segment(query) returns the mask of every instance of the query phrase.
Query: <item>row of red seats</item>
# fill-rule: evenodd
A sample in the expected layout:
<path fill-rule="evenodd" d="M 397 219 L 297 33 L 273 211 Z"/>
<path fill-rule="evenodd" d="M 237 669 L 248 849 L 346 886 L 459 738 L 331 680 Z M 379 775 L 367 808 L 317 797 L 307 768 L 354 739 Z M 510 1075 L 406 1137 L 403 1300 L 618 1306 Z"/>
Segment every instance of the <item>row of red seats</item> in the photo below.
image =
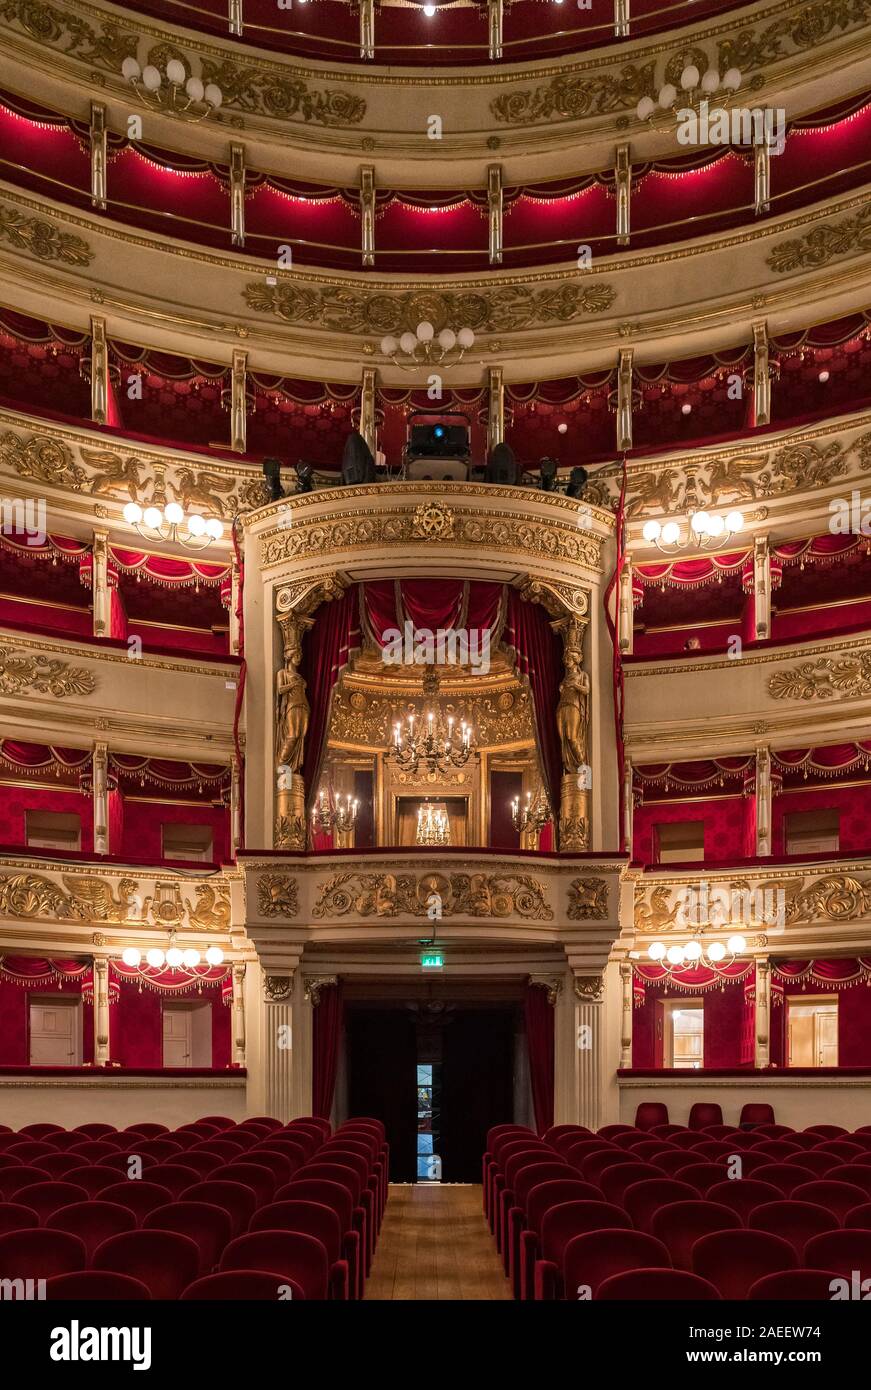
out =
<path fill-rule="evenodd" d="M 700 1130 L 724 1123 L 720 1104 L 708 1102 L 696 1102 L 691 1107 L 687 1123 L 689 1129 Z M 669 1111 L 667 1105 L 661 1102 L 643 1102 L 636 1108 L 635 1129 L 648 1130 L 669 1123 Z M 745 1128 L 775 1123 L 774 1109 L 769 1103 L 748 1103 L 743 1104 L 738 1127 Z"/>
<path fill-rule="evenodd" d="M 389 1154 L 381 1122 L 367 1117 L 349 1121 L 333 1134 L 327 1120 L 304 1116 L 286 1124 L 265 1116 L 236 1123 L 227 1117 L 210 1116 L 175 1130 L 149 1122 L 118 1131 L 108 1124 L 85 1124 L 70 1132 L 51 1124 L 29 1125 L 17 1133 L 0 1126 L 0 1279 L 45 1279 L 49 1299 L 281 1299 L 361 1299 L 387 1199 Z"/>
<path fill-rule="evenodd" d="M 783 1126 L 763 1126 L 752 1133 L 677 1130 L 659 1138 L 625 1125 L 610 1125 L 595 1134 L 581 1126 L 562 1125 L 551 1128 L 542 1140 L 522 1126 L 500 1126 L 490 1132 L 483 1174 L 485 1210 L 517 1298 L 549 1299 L 568 1296 L 580 1284 L 595 1290 L 607 1279 L 650 1265 L 689 1276 L 648 1281 L 658 1292 L 631 1294 L 628 1278 L 605 1297 L 746 1297 L 759 1278 L 795 1272 L 802 1297 L 832 1297 L 831 1282 L 864 1268 L 871 1277 L 871 1125 L 846 1136 L 840 1127 L 822 1125 L 785 1136 Z M 691 1292 L 693 1278 L 707 1277 L 714 1290 Z M 805 1277 L 809 1264 L 816 1266 L 814 1281 Z"/>

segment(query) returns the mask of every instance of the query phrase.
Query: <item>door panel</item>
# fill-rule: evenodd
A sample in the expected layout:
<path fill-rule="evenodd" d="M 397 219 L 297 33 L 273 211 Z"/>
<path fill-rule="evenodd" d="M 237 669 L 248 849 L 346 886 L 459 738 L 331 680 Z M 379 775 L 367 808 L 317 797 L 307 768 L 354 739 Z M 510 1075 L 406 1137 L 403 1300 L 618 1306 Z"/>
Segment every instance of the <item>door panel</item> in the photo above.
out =
<path fill-rule="evenodd" d="M 191 1063 L 191 1017 L 189 1009 L 178 1009 L 165 1006 L 162 1012 L 163 1042 L 163 1065 L 168 1068 L 173 1067 L 189 1067 Z"/>
<path fill-rule="evenodd" d="M 51 1002 L 31 1001 L 30 1006 L 30 1064 L 37 1066 L 75 1066 L 81 1062 L 80 1041 L 80 1010 L 77 1000 Z"/>
<path fill-rule="evenodd" d="M 349 1116 L 367 1116 L 379 1119 L 384 1123 L 387 1141 L 390 1147 L 390 1176 L 392 1181 L 413 1182 L 416 1174 L 417 1120 L 417 1045 L 415 1016 L 406 1008 L 374 1009 L 348 1007 L 346 1024 Z"/>
<path fill-rule="evenodd" d="M 487 1131 L 494 1125 L 513 1122 L 514 1086 L 514 1009 L 457 1010 L 444 1028 L 442 1080 L 440 1150 L 442 1158 L 442 1180 L 449 1182 L 479 1182 Z"/>

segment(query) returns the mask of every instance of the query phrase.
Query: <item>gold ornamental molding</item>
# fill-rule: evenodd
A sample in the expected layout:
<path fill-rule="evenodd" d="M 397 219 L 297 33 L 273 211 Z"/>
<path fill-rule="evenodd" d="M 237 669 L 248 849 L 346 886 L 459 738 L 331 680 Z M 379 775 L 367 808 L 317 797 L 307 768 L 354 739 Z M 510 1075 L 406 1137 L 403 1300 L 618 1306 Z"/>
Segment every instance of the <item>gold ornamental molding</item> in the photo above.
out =
<path fill-rule="evenodd" d="M 273 873 L 262 876 L 258 881 L 257 887 L 259 912 L 263 917 L 272 918 L 280 917 L 288 919 L 296 917 L 299 908 L 297 882 L 291 875 L 282 873 Z"/>
<path fill-rule="evenodd" d="M 230 930 L 232 914 L 229 877 L 217 884 L 212 880 L 200 884 L 169 874 L 150 874 L 134 877 L 124 874 L 98 875 L 87 869 L 50 875 L 38 861 L 16 861 L 9 872 L 0 873 L 0 915 L 25 920 L 41 919 L 57 922 L 100 923 L 166 929 L 172 928 L 226 932 Z M 189 890 L 194 894 L 194 902 L 183 895 Z"/>
<path fill-rule="evenodd" d="M 72 695 L 89 695 L 95 692 L 97 685 L 96 674 L 84 668 L 73 666 L 67 662 L 40 654 L 32 655 L 0 645 L 0 695 L 18 695 L 26 692 L 41 695 L 50 695 L 60 700 Z"/>
<path fill-rule="evenodd" d="M 768 690 L 771 697 L 776 700 L 819 701 L 862 696 L 871 694 L 871 651 L 865 651 L 856 656 L 837 659 L 823 657 L 774 674 L 768 679 Z"/>
<path fill-rule="evenodd" d="M 816 268 L 848 254 L 865 254 L 871 251 L 871 205 L 866 204 L 857 214 L 834 223 L 825 222 L 813 227 L 799 238 L 776 243 L 766 258 L 767 265 L 778 274 Z"/>
<path fill-rule="evenodd" d="M 605 920 L 608 915 L 608 886 L 606 880 L 595 878 L 577 878 L 571 882 L 568 889 L 569 903 L 567 915 L 571 921 L 594 921 Z"/>
<path fill-rule="evenodd" d="M 243 293 L 247 307 L 257 313 L 269 314 L 293 325 L 313 324 L 336 332 L 390 334 L 412 331 L 422 319 L 432 323 L 437 332 L 448 325 L 482 331 L 514 332 L 550 324 L 570 324 L 589 314 L 603 313 L 613 305 L 617 292 L 609 283 L 598 281 L 587 284 L 560 282 L 537 289 L 528 284 L 502 284 L 489 289 L 448 292 L 418 290 L 391 294 L 387 289 L 372 291 L 350 285 L 319 287 L 302 285 L 285 280 L 273 287 L 257 280 L 246 286 Z"/>
<path fill-rule="evenodd" d="M 271 1003 L 280 1003 L 285 1002 L 292 996 L 294 973 L 287 975 L 276 975 L 266 974 L 263 978 L 263 993 L 265 1001 Z"/>
<path fill-rule="evenodd" d="M 438 898 L 441 918 L 470 917 L 501 920 L 516 917 L 529 921 L 552 921 L 555 914 L 546 899 L 544 886 L 532 876 L 519 874 L 495 874 L 439 873 L 411 874 L 347 872 L 333 875 L 322 887 L 311 914 L 317 919 L 349 916 L 391 918 L 402 916 L 427 918 L 433 901 Z"/>
<path fill-rule="evenodd" d="M 386 511 L 371 505 L 372 489 L 343 489 L 348 498 L 349 515 L 297 521 L 286 529 L 265 532 L 261 540 L 261 563 L 265 566 L 378 546 L 388 548 L 405 547 L 414 540 L 440 544 L 446 537 L 446 514 L 450 514 L 449 545 L 476 549 L 521 550 L 527 554 L 578 563 L 597 572 L 601 570 L 601 540 L 567 523 L 544 522 L 527 513 L 503 511 L 489 515 L 467 508 L 441 506 L 442 523 L 428 535 L 423 535 L 416 515 L 418 502 L 403 510 Z M 460 485 L 466 496 L 485 496 L 488 489 L 474 484 Z M 354 505 L 354 496 L 370 501 L 370 506 Z M 439 485 L 442 491 L 451 485 Z"/>
<path fill-rule="evenodd" d="M 304 998 L 314 1007 L 320 1006 L 321 994 L 323 989 L 338 984 L 338 975 L 325 975 L 323 976 L 310 976 L 304 977 Z"/>
<path fill-rule="evenodd" d="M 575 996 L 583 1003 L 592 1004 L 602 1003 L 604 999 L 604 982 L 603 975 L 575 975 L 573 988 Z"/>
<path fill-rule="evenodd" d="M 761 916 L 741 924 L 749 931 L 755 927 L 764 927 L 768 946 L 776 941 L 778 933 L 790 928 L 845 923 L 867 924 L 871 913 L 871 877 L 861 877 L 847 865 L 825 874 L 817 872 L 799 873 L 786 867 L 763 874 L 737 876 L 705 867 L 696 878 L 673 879 L 662 882 L 648 879 L 635 885 L 634 904 L 634 924 L 636 933 L 644 938 L 673 931 L 685 934 L 694 927 L 714 926 L 723 931 L 722 920 L 709 920 L 710 915 L 698 893 L 699 884 L 706 883 L 710 905 L 720 903 L 715 889 L 745 896 L 748 904 L 758 905 L 771 914 L 770 921 Z M 690 892 L 697 895 L 698 907 L 691 907 Z"/>
<path fill-rule="evenodd" d="M 93 261 L 95 253 L 83 238 L 63 231 L 51 223 L 36 217 L 28 217 L 19 210 L 0 204 L 0 240 L 42 262 L 57 261 L 70 266 L 88 266 Z"/>

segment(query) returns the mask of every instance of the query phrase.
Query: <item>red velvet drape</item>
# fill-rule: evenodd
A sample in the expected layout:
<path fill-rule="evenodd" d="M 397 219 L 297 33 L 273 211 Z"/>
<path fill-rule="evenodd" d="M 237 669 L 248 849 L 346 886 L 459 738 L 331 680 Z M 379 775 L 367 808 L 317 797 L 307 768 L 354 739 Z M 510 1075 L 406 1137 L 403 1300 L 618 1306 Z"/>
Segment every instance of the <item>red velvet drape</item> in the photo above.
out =
<path fill-rule="evenodd" d="M 314 625 L 304 637 L 301 673 L 304 679 L 311 712 L 305 745 L 305 752 L 302 772 L 309 801 L 313 800 L 318 790 L 318 774 L 329 720 L 333 688 L 351 650 L 359 644 L 358 587 L 353 585 L 339 599 L 326 603 L 318 609 Z"/>
<path fill-rule="evenodd" d="M 332 1108 L 343 1027 L 342 980 L 338 984 L 322 986 L 320 992 L 320 1000 L 313 1012 L 312 1112 L 316 1117 L 329 1120 Z"/>
<path fill-rule="evenodd" d="M 527 984 L 525 998 L 525 1017 L 531 1086 L 536 1127 L 539 1134 L 543 1134 L 553 1124 L 554 1102 L 554 1008 L 549 1001 L 547 989 L 540 986 Z"/>
<path fill-rule="evenodd" d="M 523 601 L 515 591 L 509 589 L 504 640 L 515 649 L 519 672 L 528 679 L 534 707 L 540 760 L 552 809 L 559 806 L 562 765 L 555 719 L 563 670 L 560 641 L 552 629 L 546 611 L 539 605 Z"/>

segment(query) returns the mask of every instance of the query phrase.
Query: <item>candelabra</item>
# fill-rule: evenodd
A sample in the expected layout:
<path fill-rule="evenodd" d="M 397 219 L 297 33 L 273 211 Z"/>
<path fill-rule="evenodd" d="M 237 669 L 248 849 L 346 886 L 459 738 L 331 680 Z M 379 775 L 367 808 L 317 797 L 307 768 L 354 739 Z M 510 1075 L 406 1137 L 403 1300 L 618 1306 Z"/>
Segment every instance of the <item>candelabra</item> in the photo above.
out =
<path fill-rule="evenodd" d="M 404 730 L 399 722 L 394 725 L 393 743 L 388 750 L 388 756 L 393 758 L 401 771 L 414 774 L 422 767 L 431 775 L 445 774 L 454 769 L 462 768 L 468 762 L 473 750 L 471 726 L 462 720 L 460 726 L 460 738 L 457 742 L 454 726 L 456 721 L 453 716 L 448 718 L 446 730 L 439 710 L 434 714 L 431 710 L 417 726 L 415 713 L 408 714 Z"/>
<path fill-rule="evenodd" d="M 642 533 L 644 540 L 655 544 L 659 550 L 666 554 L 692 546 L 702 548 L 708 548 L 728 541 L 744 528 L 744 515 L 738 511 L 732 511 L 723 516 L 700 511 L 692 514 L 690 518 L 690 533 L 684 539 L 678 522 L 671 521 L 661 524 L 657 519 L 650 519 L 643 526 Z"/>
<path fill-rule="evenodd" d="M 161 540 L 180 544 L 191 549 L 200 550 L 221 539 L 224 533 L 224 524 L 217 518 L 206 519 L 197 513 L 186 514 L 182 506 L 176 502 L 165 503 L 162 499 L 156 499 L 161 505 L 153 503 L 143 510 L 139 503 L 132 501 L 126 504 L 123 510 L 124 519 L 145 539 L 150 541 Z M 180 530 L 184 524 L 186 531 Z"/>
<path fill-rule="evenodd" d="M 428 802 L 419 806 L 416 839 L 416 843 L 420 845 L 448 845 L 450 841 L 450 830 L 447 810 Z"/>
<path fill-rule="evenodd" d="M 521 808 L 520 797 L 515 797 L 511 803 L 512 821 L 515 830 L 522 835 L 537 835 L 552 816 L 546 797 L 542 791 L 533 803 L 532 793 L 527 792 L 524 804 Z"/>
<path fill-rule="evenodd" d="M 426 320 L 418 324 L 414 333 L 406 330 L 398 340 L 389 334 L 381 340 L 381 351 L 403 371 L 412 372 L 428 365 L 449 367 L 458 364 L 475 343 L 475 334 L 469 327 L 462 327 L 456 332 L 447 326 L 436 335 L 434 325 Z M 405 355 L 406 361 L 401 361 L 397 354 L 401 351 Z"/>
<path fill-rule="evenodd" d="M 346 834 L 352 830 L 356 821 L 359 802 L 348 794 L 343 807 L 341 797 L 333 804 L 327 797 L 322 789 L 312 812 L 312 830 L 327 833 L 333 830 L 340 834 Z"/>
<path fill-rule="evenodd" d="M 665 83 L 660 89 L 656 98 L 646 95 L 637 103 L 636 112 L 638 119 L 645 122 L 653 119 L 658 110 L 673 112 L 679 109 L 694 108 L 720 93 L 727 96 L 736 93 L 742 84 L 742 73 L 737 67 L 729 68 L 722 78 L 717 68 L 709 68 L 702 76 L 695 64 L 688 64 L 680 74 L 680 90 L 672 83 Z"/>
<path fill-rule="evenodd" d="M 121 69 L 122 75 L 132 86 L 143 103 L 155 111 L 192 122 L 203 121 L 221 106 L 223 99 L 222 90 L 214 83 L 203 84 L 202 80 L 194 76 L 186 77 L 185 65 L 177 58 L 169 59 L 163 75 L 155 65 L 149 64 L 143 69 L 135 57 L 124 58 Z"/>

